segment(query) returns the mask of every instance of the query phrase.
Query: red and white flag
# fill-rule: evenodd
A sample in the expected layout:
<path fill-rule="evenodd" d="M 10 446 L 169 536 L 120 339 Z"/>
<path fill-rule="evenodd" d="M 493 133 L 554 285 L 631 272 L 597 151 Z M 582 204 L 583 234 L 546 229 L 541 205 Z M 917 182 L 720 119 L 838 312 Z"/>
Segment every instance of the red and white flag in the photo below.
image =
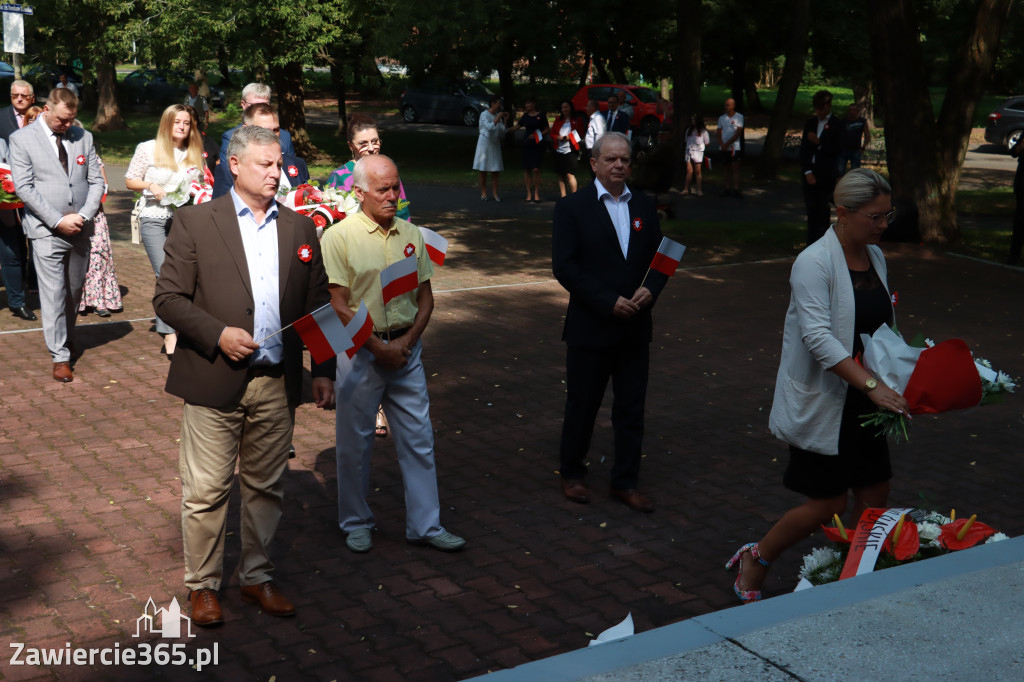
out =
<path fill-rule="evenodd" d="M 352 345 L 349 334 L 338 315 L 330 304 L 326 304 L 311 313 L 295 321 L 293 325 L 307 347 L 314 361 L 318 364 L 338 355 Z"/>
<path fill-rule="evenodd" d="M 543 140 L 543 133 L 539 130 L 535 130 L 531 135 L 535 143 L 540 144 Z"/>
<path fill-rule="evenodd" d="M 422 234 L 429 258 L 434 263 L 439 266 L 443 265 L 448 247 L 448 240 L 434 231 L 424 227 L 419 227 Z"/>
<path fill-rule="evenodd" d="M 373 321 L 369 314 L 364 301 L 361 301 L 359 309 L 354 316 L 345 327 L 346 332 L 350 338 L 350 347 L 346 349 L 346 353 L 349 358 L 353 357 L 368 339 L 371 334 L 373 326 Z"/>
<path fill-rule="evenodd" d="M 651 263 L 651 268 L 668 276 L 673 276 L 685 251 L 686 247 L 664 236 Z"/>
<path fill-rule="evenodd" d="M 416 256 L 410 256 L 387 267 L 380 274 L 384 304 L 398 296 L 415 290 L 419 284 L 417 273 L 417 260 Z"/>
<path fill-rule="evenodd" d="M 568 138 L 571 145 L 574 150 L 578 151 L 580 147 L 580 142 L 581 138 L 577 131 L 573 130 L 569 134 Z"/>

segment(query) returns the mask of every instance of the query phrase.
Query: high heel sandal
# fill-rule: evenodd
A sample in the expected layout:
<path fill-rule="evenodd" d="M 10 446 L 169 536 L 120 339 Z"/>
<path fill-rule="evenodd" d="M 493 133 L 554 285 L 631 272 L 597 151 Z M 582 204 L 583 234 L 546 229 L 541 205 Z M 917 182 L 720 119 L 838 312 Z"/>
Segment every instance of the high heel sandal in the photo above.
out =
<path fill-rule="evenodd" d="M 732 569 L 735 564 L 738 570 L 738 575 L 734 585 L 734 591 L 736 595 L 742 603 L 747 604 L 762 599 L 762 590 L 740 590 L 740 582 L 742 578 L 742 555 L 747 552 L 759 563 L 765 567 L 769 567 L 770 563 L 761 557 L 757 543 L 748 543 L 740 548 L 727 563 L 725 567 L 727 571 Z"/>

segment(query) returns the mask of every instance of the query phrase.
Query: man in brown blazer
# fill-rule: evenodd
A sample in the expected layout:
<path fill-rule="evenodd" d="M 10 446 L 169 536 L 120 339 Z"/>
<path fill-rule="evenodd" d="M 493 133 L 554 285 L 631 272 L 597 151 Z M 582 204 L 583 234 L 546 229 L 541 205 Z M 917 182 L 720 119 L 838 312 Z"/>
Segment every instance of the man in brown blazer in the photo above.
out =
<path fill-rule="evenodd" d="M 241 558 L 238 571 L 242 599 L 259 604 L 264 612 L 281 617 L 294 614 L 294 606 L 277 590 L 268 551 L 282 513 L 283 481 L 294 424 L 294 409 L 300 401 L 303 368 L 301 339 L 293 329 L 274 333 L 329 301 L 327 279 L 312 221 L 277 205 L 275 198 L 280 172 L 281 151 L 277 138 L 271 130 L 249 125 L 232 136 L 228 156 L 235 183 L 231 192 L 215 201 L 177 211 L 165 247 L 166 256 L 154 297 L 155 312 L 178 331 L 179 338 L 165 390 L 185 400 L 180 451 L 185 578 L 195 624 L 207 626 L 223 622 L 217 594 L 222 582 L 227 503 L 237 460 L 241 493 Z M 323 409 L 334 405 L 334 360 L 312 367 L 314 403 Z"/>

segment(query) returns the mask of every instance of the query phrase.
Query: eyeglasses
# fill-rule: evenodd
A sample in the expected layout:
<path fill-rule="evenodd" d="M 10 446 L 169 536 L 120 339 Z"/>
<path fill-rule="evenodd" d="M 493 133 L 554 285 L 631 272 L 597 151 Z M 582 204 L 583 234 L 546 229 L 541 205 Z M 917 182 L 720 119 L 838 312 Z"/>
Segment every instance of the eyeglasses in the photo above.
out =
<path fill-rule="evenodd" d="M 844 207 L 848 210 L 864 215 L 873 223 L 877 223 L 883 221 L 890 226 L 893 223 L 898 212 L 894 209 L 886 213 L 872 214 L 867 213 L 854 208 Z"/>
<path fill-rule="evenodd" d="M 11 95 L 11 99 L 31 99 L 33 95 L 29 94 L 13 93 Z"/>

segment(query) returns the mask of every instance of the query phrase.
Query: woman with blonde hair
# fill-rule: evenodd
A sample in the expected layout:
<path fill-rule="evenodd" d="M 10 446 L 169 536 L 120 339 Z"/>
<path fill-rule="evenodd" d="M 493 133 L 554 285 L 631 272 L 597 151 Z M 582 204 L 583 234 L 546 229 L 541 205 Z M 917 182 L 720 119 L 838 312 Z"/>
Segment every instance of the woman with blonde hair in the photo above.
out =
<path fill-rule="evenodd" d="M 203 164 L 203 142 L 197 126 L 193 125 L 193 118 L 184 105 L 174 104 L 166 108 L 161 118 L 156 138 L 139 144 L 126 173 L 126 185 L 128 189 L 141 193 L 144 205 L 140 212 L 141 237 L 155 274 L 159 276 L 164 257 L 163 246 L 172 221 L 173 210 L 181 204 L 181 191 L 187 191 L 191 181 L 201 181 Z M 176 334 L 172 328 L 157 317 L 156 330 L 163 338 L 163 351 L 170 359 L 173 355 L 176 344 Z"/>

